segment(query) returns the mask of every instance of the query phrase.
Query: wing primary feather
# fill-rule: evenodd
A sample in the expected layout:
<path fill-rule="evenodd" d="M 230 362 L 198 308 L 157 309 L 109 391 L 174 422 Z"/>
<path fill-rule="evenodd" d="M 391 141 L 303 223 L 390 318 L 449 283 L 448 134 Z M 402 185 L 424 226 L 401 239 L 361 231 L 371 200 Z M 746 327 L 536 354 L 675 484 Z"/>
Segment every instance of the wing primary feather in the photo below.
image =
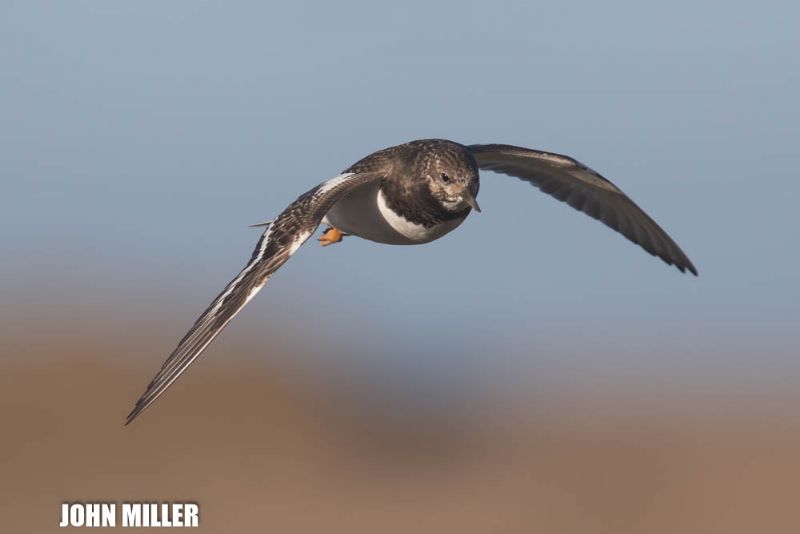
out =
<path fill-rule="evenodd" d="M 238 313 L 255 293 L 266 283 L 266 278 L 261 285 L 253 285 L 247 277 L 262 259 L 270 233 L 269 228 L 261 238 L 251 259 L 245 267 L 225 288 L 197 320 L 162 366 L 159 372 L 153 379 L 126 419 L 126 425 L 131 422 L 157 399 L 190 365 L 222 330 Z M 249 298 L 230 300 L 230 297 L 245 288 Z"/>
<path fill-rule="evenodd" d="M 598 220 L 640 246 L 649 253 L 676 267 L 682 272 L 688 271 L 695 275 L 699 273 L 687 256 L 662 228 L 614 184 L 587 166 L 568 156 L 507 145 L 492 144 L 488 145 L 471 145 L 467 147 L 474 157 L 479 168 L 513 176 L 528 182 L 542 191 Z"/>
<path fill-rule="evenodd" d="M 125 425 L 129 424 L 157 400 L 197 358 L 223 329 L 264 286 L 274 274 L 314 232 L 331 206 L 351 189 L 368 181 L 383 178 L 385 169 L 377 169 L 366 172 L 348 172 L 326 181 L 300 196 L 276 218 L 263 224 L 269 226 L 260 238 L 247 264 L 211 303 L 181 340 L 137 401 L 126 419 Z"/>

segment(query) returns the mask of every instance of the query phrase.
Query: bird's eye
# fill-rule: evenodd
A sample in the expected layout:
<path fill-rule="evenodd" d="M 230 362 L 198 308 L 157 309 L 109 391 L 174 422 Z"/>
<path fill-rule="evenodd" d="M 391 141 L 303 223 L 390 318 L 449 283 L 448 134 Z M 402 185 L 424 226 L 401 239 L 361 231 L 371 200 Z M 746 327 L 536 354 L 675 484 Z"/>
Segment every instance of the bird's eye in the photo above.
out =
<path fill-rule="evenodd" d="M 447 183 L 450 181 L 450 177 L 445 173 L 441 173 L 441 178 L 443 182 Z"/>

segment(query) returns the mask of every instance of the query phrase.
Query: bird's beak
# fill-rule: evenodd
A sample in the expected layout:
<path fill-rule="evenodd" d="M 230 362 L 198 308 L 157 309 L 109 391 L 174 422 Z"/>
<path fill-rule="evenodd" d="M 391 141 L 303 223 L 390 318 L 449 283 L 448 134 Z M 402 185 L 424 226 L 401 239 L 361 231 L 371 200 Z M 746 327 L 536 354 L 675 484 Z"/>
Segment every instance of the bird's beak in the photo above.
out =
<path fill-rule="evenodd" d="M 477 212 L 482 212 L 475 198 L 468 189 L 463 193 L 463 200 L 466 201 L 469 206 Z"/>

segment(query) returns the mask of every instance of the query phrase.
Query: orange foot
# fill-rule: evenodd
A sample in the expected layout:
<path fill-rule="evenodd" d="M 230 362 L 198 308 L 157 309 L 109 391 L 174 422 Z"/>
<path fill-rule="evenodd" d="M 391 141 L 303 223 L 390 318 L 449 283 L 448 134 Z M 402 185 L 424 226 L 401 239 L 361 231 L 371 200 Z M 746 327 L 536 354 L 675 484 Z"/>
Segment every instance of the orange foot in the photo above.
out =
<path fill-rule="evenodd" d="M 343 238 L 346 234 L 331 226 L 324 230 L 322 234 L 318 239 L 318 240 L 322 246 L 327 246 L 336 243 L 341 242 Z"/>

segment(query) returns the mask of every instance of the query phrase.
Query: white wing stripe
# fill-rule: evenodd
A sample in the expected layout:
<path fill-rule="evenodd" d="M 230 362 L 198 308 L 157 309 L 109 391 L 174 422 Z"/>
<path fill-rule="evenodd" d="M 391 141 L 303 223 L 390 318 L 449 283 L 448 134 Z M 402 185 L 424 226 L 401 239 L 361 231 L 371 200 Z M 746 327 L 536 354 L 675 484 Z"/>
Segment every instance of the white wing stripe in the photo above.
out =
<path fill-rule="evenodd" d="M 343 183 L 347 181 L 347 179 L 356 173 L 344 173 L 340 175 L 330 179 L 326 181 L 321 185 L 317 191 L 317 194 L 323 195 Z"/>
<path fill-rule="evenodd" d="M 211 313 L 212 316 L 216 314 L 222 304 L 225 300 L 238 286 L 238 285 L 249 271 L 263 259 L 266 249 L 268 245 L 272 229 L 271 225 L 262 235 L 261 245 L 257 253 L 240 273 L 229 285 L 227 291 L 220 295 Z"/>

